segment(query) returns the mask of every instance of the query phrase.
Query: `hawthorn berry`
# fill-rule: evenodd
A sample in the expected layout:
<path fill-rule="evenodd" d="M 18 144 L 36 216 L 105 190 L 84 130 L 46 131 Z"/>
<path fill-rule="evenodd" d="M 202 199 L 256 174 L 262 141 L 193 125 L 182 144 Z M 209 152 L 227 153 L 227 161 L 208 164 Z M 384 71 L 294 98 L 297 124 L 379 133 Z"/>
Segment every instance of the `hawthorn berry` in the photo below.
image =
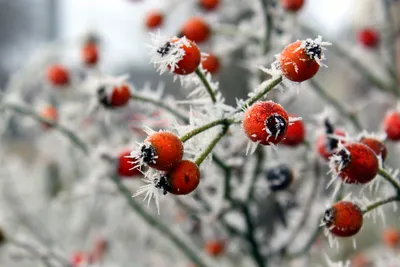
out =
<path fill-rule="evenodd" d="M 203 58 L 201 63 L 203 68 L 208 72 L 212 74 L 216 74 L 219 71 L 220 67 L 220 63 L 218 57 L 216 57 L 213 53 L 209 53 L 208 56 Z"/>
<path fill-rule="evenodd" d="M 161 131 L 152 134 L 147 137 L 140 149 L 139 155 L 137 156 L 140 162 L 143 162 L 147 164 L 151 167 L 161 171 L 169 171 L 180 163 L 182 159 L 183 155 L 183 145 L 179 137 L 174 134 L 170 132 Z"/>
<path fill-rule="evenodd" d="M 276 166 L 273 168 L 268 169 L 265 174 L 271 190 L 272 191 L 276 192 L 277 191 L 281 191 L 287 189 L 291 184 L 293 180 L 293 173 L 290 167 L 284 164 L 279 164 L 281 165 Z"/>
<path fill-rule="evenodd" d="M 200 64 L 201 60 L 201 54 L 199 49 L 195 43 L 185 38 L 173 38 L 172 40 L 168 41 L 162 46 L 157 49 L 157 53 L 161 59 L 156 59 L 159 61 L 163 61 L 167 62 L 167 68 L 171 70 L 176 74 L 181 75 L 187 75 L 193 73 L 197 68 Z M 160 69 L 164 69 L 161 66 Z"/>
<path fill-rule="evenodd" d="M 157 10 L 152 10 L 148 12 L 145 19 L 145 24 L 147 28 L 151 30 L 157 28 L 161 26 L 164 20 L 164 15 L 161 11 Z"/>
<path fill-rule="evenodd" d="M 205 247 L 204 248 L 208 255 L 212 256 L 213 257 L 217 257 L 224 253 L 225 249 L 225 245 L 223 241 L 219 240 L 210 240 L 205 243 Z"/>
<path fill-rule="evenodd" d="M 359 41 L 364 47 L 369 48 L 376 48 L 380 40 L 380 36 L 378 31 L 376 29 L 370 28 L 365 28 L 358 32 L 358 39 Z"/>
<path fill-rule="evenodd" d="M 288 128 L 289 122 L 289 118 L 287 112 L 278 104 L 272 101 L 263 101 L 252 105 L 245 113 L 242 125 L 245 132 L 249 139 L 254 142 L 258 142 L 264 145 L 275 144 L 279 143 L 286 135 Z"/>
<path fill-rule="evenodd" d="M 303 7 L 304 3 L 304 0 L 281 0 L 280 2 L 282 7 L 283 7 L 286 11 L 295 12 L 299 10 Z"/>
<path fill-rule="evenodd" d="M 362 137 L 360 141 L 360 143 L 361 143 L 371 148 L 378 157 L 381 156 L 381 157 L 383 161 L 386 159 L 388 151 L 386 145 L 382 142 L 375 138 L 369 137 Z"/>
<path fill-rule="evenodd" d="M 296 146 L 304 142 L 305 138 L 305 129 L 304 122 L 301 120 L 297 120 L 289 123 L 288 129 L 286 135 L 286 136 L 282 141 L 281 143 L 287 146 L 295 147 Z M 290 115 L 289 114 L 289 119 L 292 118 L 296 118 L 296 116 Z"/>
<path fill-rule="evenodd" d="M 382 238 L 385 245 L 390 248 L 394 248 L 400 244 L 400 231 L 397 230 L 393 228 L 387 228 L 383 233 Z"/>
<path fill-rule="evenodd" d="M 320 62 L 323 58 L 323 49 L 321 40 L 316 41 L 309 39 L 301 41 L 297 41 L 291 44 L 284 48 L 279 57 L 280 67 L 284 76 L 288 79 L 294 82 L 302 82 L 311 78 L 318 72 L 321 63 Z"/>
<path fill-rule="evenodd" d="M 40 111 L 40 117 L 47 120 L 55 122 L 58 120 L 58 114 L 57 109 L 53 106 L 47 106 Z M 52 124 L 48 123 L 42 123 L 42 127 L 45 129 L 51 128 L 52 126 Z"/>
<path fill-rule="evenodd" d="M 340 129 L 335 129 L 333 125 L 328 121 L 330 120 L 325 120 L 325 134 L 320 135 L 317 139 L 316 144 L 316 148 L 318 153 L 323 159 L 328 160 L 334 154 L 338 147 L 339 143 L 344 144 L 344 140 L 338 140 L 337 138 L 331 137 L 329 136 L 334 134 L 338 137 L 345 137 L 346 135 L 344 131 Z"/>
<path fill-rule="evenodd" d="M 201 43 L 206 41 L 210 37 L 211 31 L 210 27 L 208 23 L 206 23 L 204 19 L 200 17 L 194 17 L 186 21 L 181 30 L 182 35 L 186 36 L 188 39 L 193 41 L 197 43 Z"/>
<path fill-rule="evenodd" d="M 138 166 L 135 165 L 129 157 L 130 153 L 130 150 L 125 150 L 119 154 L 117 164 L 117 172 L 119 176 L 126 177 L 130 177 L 140 175 L 141 173 Z"/>
<path fill-rule="evenodd" d="M 400 139 L 400 112 L 396 111 L 389 111 L 385 116 L 383 122 L 383 127 L 388 139 L 392 141 L 399 141 Z"/>
<path fill-rule="evenodd" d="M 97 64 L 99 59 L 98 51 L 98 47 L 96 43 L 92 41 L 91 42 L 87 42 L 82 48 L 81 53 L 81 59 L 83 63 L 87 66 L 93 66 Z"/>
<path fill-rule="evenodd" d="M 372 149 L 365 145 L 361 143 L 350 143 L 346 144 L 331 157 L 330 162 L 330 166 L 333 171 L 346 183 L 351 184 L 364 184 L 369 182 L 374 179 L 378 172 L 379 165 L 377 157 L 375 153 Z"/>
<path fill-rule="evenodd" d="M 168 192 L 177 195 L 186 195 L 190 193 L 196 189 L 200 182 L 200 172 L 198 166 L 194 162 L 187 160 L 181 160 L 176 166 L 160 177 L 160 179 L 156 187 L 164 190 L 164 195 Z"/>
<path fill-rule="evenodd" d="M 199 0 L 199 6 L 208 11 L 211 11 L 217 8 L 220 3 L 220 0 Z"/>
<path fill-rule="evenodd" d="M 342 237 L 349 237 L 354 235 L 358 233 L 362 226 L 363 222 L 363 214 L 361 209 L 355 204 L 351 202 L 345 201 L 340 201 L 332 206 L 332 207 L 325 211 L 323 221 L 328 228 L 331 233 L 337 236 Z"/>
<path fill-rule="evenodd" d="M 75 252 L 74 252 L 71 257 L 70 262 L 73 267 L 77 267 L 81 266 L 87 261 L 87 257 L 86 253 L 79 251 Z"/>
<path fill-rule="evenodd" d="M 104 86 L 99 87 L 97 91 L 98 100 L 104 107 L 109 108 L 116 108 L 125 106 L 129 101 L 131 97 L 131 94 L 130 89 L 128 85 L 120 85 L 122 86 L 108 88 Z"/>
<path fill-rule="evenodd" d="M 68 85 L 70 80 L 70 76 L 68 71 L 64 66 L 57 64 L 56 64 L 47 68 L 47 79 L 50 84 L 54 86 L 63 86 Z"/>

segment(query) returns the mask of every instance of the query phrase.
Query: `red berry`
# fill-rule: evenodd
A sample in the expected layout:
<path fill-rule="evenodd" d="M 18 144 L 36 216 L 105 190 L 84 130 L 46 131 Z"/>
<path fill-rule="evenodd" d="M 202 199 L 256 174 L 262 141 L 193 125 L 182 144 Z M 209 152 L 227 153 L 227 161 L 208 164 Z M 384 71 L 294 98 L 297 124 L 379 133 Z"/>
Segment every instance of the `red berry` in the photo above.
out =
<path fill-rule="evenodd" d="M 341 237 L 349 237 L 354 235 L 358 233 L 362 226 L 363 222 L 363 217 L 362 210 L 355 204 L 351 202 L 345 201 L 340 201 L 332 206 L 330 209 L 326 210 L 325 214 L 323 219 L 330 232 L 335 235 Z"/>
<path fill-rule="evenodd" d="M 282 0 L 280 1 L 283 8 L 288 11 L 295 12 L 301 9 L 304 4 L 304 0 Z"/>
<path fill-rule="evenodd" d="M 264 102 L 259 102 L 251 106 L 246 112 L 244 116 L 243 123 L 243 127 L 246 134 L 253 142 L 259 142 L 264 145 L 275 144 L 279 143 L 286 135 L 287 129 L 288 131 L 289 120 L 287 112 L 278 104 L 272 101 L 262 101 Z"/>
<path fill-rule="evenodd" d="M 109 108 L 116 108 L 125 106 L 129 101 L 131 97 L 131 94 L 130 89 L 128 85 L 122 85 L 119 87 L 114 87 L 110 90 L 109 90 L 104 86 L 100 87 L 97 92 L 99 101 L 104 107 Z"/>
<path fill-rule="evenodd" d="M 108 247 L 108 243 L 106 239 L 100 238 L 99 238 L 95 240 L 94 246 L 89 258 L 89 263 L 94 263 L 99 261 L 103 258 L 106 251 Z"/>
<path fill-rule="evenodd" d="M 388 228 L 383 232 L 383 236 L 382 236 L 384 244 L 388 247 L 390 248 L 394 248 L 400 244 L 400 231 L 397 230 L 393 228 Z"/>
<path fill-rule="evenodd" d="M 383 122 L 383 127 L 388 139 L 394 141 L 399 141 L 400 139 L 400 113 L 397 111 L 391 111 L 386 114 L 386 115 Z"/>
<path fill-rule="evenodd" d="M 359 142 L 367 146 L 372 149 L 377 156 L 381 156 L 383 161 L 384 160 L 385 160 L 387 156 L 387 152 L 388 153 L 386 145 L 382 142 L 374 138 L 370 137 L 363 137 Z"/>
<path fill-rule="evenodd" d="M 151 167 L 161 171 L 166 171 L 170 170 L 176 166 L 182 160 L 183 154 L 183 145 L 179 137 L 172 133 L 168 132 L 157 132 L 152 134 L 145 140 L 144 144 L 141 148 L 139 158 L 140 158 Z"/>
<path fill-rule="evenodd" d="M 305 128 L 304 124 L 302 120 L 297 120 L 289 124 L 285 139 L 283 139 L 281 143 L 285 145 L 293 147 L 303 143 L 303 142 L 305 138 Z M 296 118 L 296 116 L 290 115 L 289 114 L 289 118 Z"/>
<path fill-rule="evenodd" d="M 47 78 L 51 85 L 52 84 L 54 86 L 63 86 L 68 84 L 70 80 L 69 73 L 67 69 L 64 66 L 56 64 L 51 66 L 47 69 Z"/>
<path fill-rule="evenodd" d="M 139 168 L 135 168 L 136 166 L 131 162 L 133 162 L 132 158 L 127 158 L 127 156 L 130 156 L 130 150 L 126 150 L 119 154 L 117 165 L 117 172 L 119 176 L 128 177 L 136 176 L 141 174 Z"/>
<path fill-rule="evenodd" d="M 203 59 L 201 63 L 203 68 L 207 71 L 212 74 L 216 74 L 219 71 L 220 65 L 219 59 L 213 54 L 211 53 L 209 53 L 209 55 Z"/>
<path fill-rule="evenodd" d="M 307 40 L 308 41 L 297 41 L 287 46 L 282 52 L 280 56 L 280 67 L 284 76 L 288 79 L 295 82 L 302 82 L 311 78 L 318 72 L 320 66 L 315 58 L 322 58 L 322 50 L 321 46 L 312 42 Z"/>
<path fill-rule="evenodd" d="M 372 149 L 363 144 L 359 143 L 351 143 L 345 145 L 331 157 L 331 167 L 345 183 L 352 184 L 364 184 L 369 182 L 374 179 L 377 174 L 379 166 L 378 160 L 376 155 Z"/>
<path fill-rule="evenodd" d="M 205 251 L 211 256 L 215 257 L 219 256 L 224 253 L 225 247 L 224 242 L 219 240 L 212 240 L 205 243 Z"/>
<path fill-rule="evenodd" d="M 337 148 L 337 146 L 339 142 L 343 144 L 345 142 L 341 141 L 336 140 L 338 139 L 328 137 L 327 134 L 322 134 L 317 138 L 316 145 L 317 151 L 322 158 L 326 160 L 330 160 L 329 159 L 335 152 Z M 341 136 L 345 137 L 344 136 L 346 135 L 344 131 L 337 128 L 334 132 L 335 135 L 340 137 Z"/>
<path fill-rule="evenodd" d="M 96 43 L 92 42 L 88 42 L 82 47 L 81 54 L 81 58 L 83 63 L 88 66 L 92 66 L 97 64 L 99 57 L 98 52 L 98 48 Z"/>
<path fill-rule="evenodd" d="M 362 30 L 358 33 L 358 39 L 361 44 L 365 47 L 370 48 L 376 48 L 380 40 L 379 32 L 376 30 L 372 28 L 367 28 Z"/>
<path fill-rule="evenodd" d="M 41 110 L 40 115 L 41 117 L 50 121 L 52 121 L 56 122 L 58 119 L 58 114 L 57 109 L 53 106 L 47 106 Z M 44 129 L 48 129 L 49 128 L 53 126 L 49 123 L 42 123 L 42 125 Z"/>
<path fill-rule="evenodd" d="M 220 0 L 199 0 L 199 5 L 203 8 L 208 11 L 211 11 L 217 8 L 220 3 Z"/>
<path fill-rule="evenodd" d="M 359 253 L 354 257 L 352 258 L 351 263 L 351 267 L 372 267 L 371 265 L 371 261 L 366 258 L 363 254 Z"/>
<path fill-rule="evenodd" d="M 151 11 L 147 13 L 145 20 L 146 27 L 149 29 L 153 29 L 157 28 L 161 26 L 164 20 L 164 15 L 161 11 L 157 10 L 151 10 Z"/>
<path fill-rule="evenodd" d="M 73 267 L 77 267 L 82 265 L 82 264 L 86 262 L 87 258 L 87 255 L 83 252 L 77 251 L 76 253 L 75 251 L 71 257 L 71 264 Z"/>
<path fill-rule="evenodd" d="M 199 49 L 196 44 L 189 40 L 187 40 L 189 44 L 190 45 L 187 45 L 183 44 L 181 48 L 185 51 L 185 54 L 181 60 L 179 60 L 173 72 L 176 74 L 183 75 L 187 75 L 192 73 L 196 70 L 199 65 L 201 61 L 201 54 Z M 175 43 L 180 39 L 175 39 L 171 41 Z M 167 44 L 171 45 L 172 44 L 167 43 Z"/>
<path fill-rule="evenodd" d="M 205 20 L 199 17 L 194 17 L 186 21 L 186 22 L 183 26 L 181 31 L 182 35 L 186 36 L 189 39 L 195 42 L 200 43 L 204 42 L 205 41 L 210 37 L 210 33 L 211 33 L 210 27 L 205 21 Z"/>
<path fill-rule="evenodd" d="M 198 166 L 194 162 L 187 160 L 183 160 L 178 163 L 175 167 L 166 173 L 166 177 L 168 184 L 167 191 L 175 195 L 186 195 L 190 193 L 196 189 L 200 182 L 200 172 Z"/>

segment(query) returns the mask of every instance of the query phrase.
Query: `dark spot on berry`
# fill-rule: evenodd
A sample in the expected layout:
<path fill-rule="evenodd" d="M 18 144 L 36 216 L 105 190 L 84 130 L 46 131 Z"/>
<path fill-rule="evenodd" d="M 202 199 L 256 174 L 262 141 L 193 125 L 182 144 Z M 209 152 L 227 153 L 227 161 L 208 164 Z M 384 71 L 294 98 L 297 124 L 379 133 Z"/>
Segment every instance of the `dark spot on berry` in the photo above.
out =
<path fill-rule="evenodd" d="M 333 208 L 329 208 L 331 209 L 326 210 L 324 214 L 323 221 L 328 227 L 332 225 L 334 222 L 335 210 Z"/>
<path fill-rule="evenodd" d="M 284 190 L 290 185 L 293 179 L 293 175 L 292 170 L 286 165 L 282 164 L 267 170 L 265 174 L 267 179 L 269 183 L 270 189 L 275 192 L 275 191 L 279 191 Z"/>
<path fill-rule="evenodd" d="M 339 140 L 335 139 L 337 138 L 334 138 L 327 136 L 326 138 L 327 140 L 326 147 L 329 152 L 331 152 L 337 148 L 339 143 Z M 325 132 L 327 135 L 331 135 L 334 134 L 335 129 L 332 123 L 327 119 L 326 118 L 324 122 L 325 128 Z"/>
<path fill-rule="evenodd" d="M 272 136 L 276 137 L 281 135 L 284 134 L 285 130 L 287 127 L 287 123 L 285 119 L 282 116 L 274 114 L 267 118 L 265 125 L 271 135 Z"/>
<path fill-rule="evenodd" d="M 97 91 L 97 95 L 99 103 L 101 103 L 104 107 L 108 108 L 112 107 L 111 102 L 110 104 L 109 96 L 107 94 L 106 87 L 104 86 L 100 86 Z"/>
<path fill-rule="evenodd" d="M 189 183 L 190 181 L 190 177 L 186 175 L 185 174 L 184 179 L 185 183 Z"/>
<path fill-rule="evenodd" d="M 321 58 L 322 53 L 322 49 L 320 45 L 310 41 L 306 41 L 305 45 L 305 49 L 306 53 L 309 57 L 310 59 Z"/>
<path fill-rule="evenodd" d="M 163 194 L 166 195 L 167 193 L 168 192 L 172 190 L 172 188 L 168 181 L 168 177 L 166 175 L 162 175 L 159 179 L 157 183 L 155 185 L 156 188 L 161 189 L 163 190 Z"/>
<path fill-rule="evenodd" d="M 162 56 L 163 56 L 167 55 L 170 51 L 172 47 L 172 44 L 169 42 L 167 42 L 157 50 L 157 54 L 158 53 Z"/>
<path fill-rule="evenodd" d="M 341 157 L 341 162 L 343 165 L 344 166 L 348 165 L 351 161 L 350 153 L 344 149 L 340 150 L 337 154 L 338 155 Z"/>
<path fill-rule="evenodd" d="M 146 145 L 146 144 L 141 147 L 140 159 L 141 157 L 145 163 L 149 163 L 154 164 L 156 163 L 155 158 L 156 160 L 156 152 L 153 146 L 151 145 Z"/>

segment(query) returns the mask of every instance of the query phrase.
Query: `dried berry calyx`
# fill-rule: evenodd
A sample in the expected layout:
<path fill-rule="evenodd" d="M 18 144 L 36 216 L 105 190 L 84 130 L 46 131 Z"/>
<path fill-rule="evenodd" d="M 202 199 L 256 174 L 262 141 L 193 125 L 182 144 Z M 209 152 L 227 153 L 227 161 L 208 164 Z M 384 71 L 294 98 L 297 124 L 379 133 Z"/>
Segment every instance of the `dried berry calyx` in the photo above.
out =
<path fill-rule="evenodd" d="M 171 186 L 168 181 L 168 176 L 166 175 L 161 175 L 157 182 L 156 183 L 155 187 L 159 189 L 162 189 L 163 193 L 163 195 L 165 195 L 172 190 Z"/>
<path fill-rule="evenodd" d="M 274 114 L 268 118 L 267 119 L 265 122 L 265 126 L 267 130 L 268 133 L 272 136 L 277 137 L 285 133 L 285 131 L 287 128 L 287 123 L 285 119 L 281 116 L 276 114 Z"/>
<path fill-rule="evenodd" d="M 267 170 L 265 174 L 267 179 L 269 183 L 270 189 L 273 191 L 279 191 L 287 189 L 289 187 L 293 180 L 293 175 L 292 171 L 290 167 L 284 164 L 279 165 L 272 168 Z"/>
<path fill-rule="evenodd" d="M 155 149 L 151 144 L 147 143 L 148 144 L 145 144 L 141 147 L 140 158 L 142 158 L 144 163 L 151 164 L 156 164 L 156 162 L 157 154 Z"/>
<path fill-rule="evenodd" d="M 162 56 L 163 56 L 167 55 L 170 51 L 172 47 L 172 46 L 171 42 L 166 42 L 165 44 L 157 49 L 157 53 L 158 53 Z"/>

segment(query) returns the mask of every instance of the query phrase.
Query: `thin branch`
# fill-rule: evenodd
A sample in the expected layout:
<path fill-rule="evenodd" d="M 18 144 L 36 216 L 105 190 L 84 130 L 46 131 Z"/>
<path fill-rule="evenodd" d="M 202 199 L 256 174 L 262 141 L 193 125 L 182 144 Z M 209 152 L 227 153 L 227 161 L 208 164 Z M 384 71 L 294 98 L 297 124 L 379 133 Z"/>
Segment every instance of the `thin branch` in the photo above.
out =
<path fill-rule="evenodd" d="M 344 105 L 339 101 L 334 98 L 330 95 L 324 89 L 319 83 L 314 80 L 316 79 L 311 79 L 310 82 L 311 86 L 317 94 L 327 102 L 333 106 L 340 114 L 344 116 L 353 124 L 354 128 L 361 132 L 363 128 L 357 117 L 354 113 L 348 111 Z"/>
<path fill-rule="evenodd" d="M 218 125 L 225 125 L 227 126 L 233 123 L 235 121 L 228 119 L 221 119 L 209 123 L 195 129 L 187 133 L 183 136 L 180 138 L 182 142 L 185 142 L 191 138 L 205 131 Z"/>
<path fill-rule="evenodd" d="M 55 121 L 46 119 L 42 117 L 38 114 L 32 110 L 31 110 L 26 107 L 21 106 L 14 104 L 7 103 L 3 103 L 0 107 L 0 110 L 7 110 L 27 116 L 32 118 L 41 123 L 47 124 L 49 125 L 60 132 L 73 142 L 78 148 L 86 154 L 90 153 L 89 152 L 87 145 L 74 133 L 65 127 Z"/>
<path fill-rule="evenodd" d="M 400 196 L 400 183 L 385 170 L 386 169 L 379 168 L 378 170 L 378 174 L 388 181 L 395 189 L 398 193 Z"/>
<path fill-rule="evenodd" d="M 189 118 L 173 108 L 165 104 L 161 101 L 156 100 L 142 95 L 137 94 L 133 94 L 131 97 L 131 99 L 135 101 L 139 101 L 152 104 L 153 105 L 157 107 L 159 107 L 167 111 L 179 119 L 186 123 L 190 122 L 189 121 Z"/>
<path fill-rule="evenodd" d="M 281 76 L 279 76 L 279 77 L 269 82 L 267 86 L 257 94 L 252 97 L 246 101 L 246 103 L 236 110 L 236 112 L 240 112 L 244 110 L 246 107 L 250 106 L 260 99 L 266 94 L 270 91 L 281 82 L 282 82 L 283 77 Z"/>
<path fill-rule="evenodd" d="M 214 138 L 203 152 L 195 161 L 196 164 L 200 166 L 201 164 L 216 145 L 225 135 L 229 128 L 229 125 L 224 125 L 224 126 L 221 132 Z"/>
<path fill-rule="evenodd" d="M 248 207 L 244 204 L 242 207 L 243 216 L 244 215 L 247 228 L 247 237 L 251 247 L 252 251 L 253 257 L 258 267 L 263 267 L 267 266 L 266 261 L 263 257 L 259 249 L 259 246 L 255 238 L 254 227 Z"/>
<path fill-rule="evenodd" d="M 182 240 L 171 231 L 169 227 L 164 224 L 158 219 L 154 217 L 143 209 L 142 205 L 132 198 L 132 194 L 129 190 L 120 180 L 118 176 L 112 176 L 111 179 L 115 184 L 123 196 L 127 201 L 130 207 L 150 226 L 157 230 L 161 234 L 174 244 L 177 248 L 197 266 L 202 267 L 207 267 L 202 258 L 198 255 L 196 251 L 192 249 Z"/>
<path fill-rule="evenodd" d="M 204 85 L 213 103 L 216 103 L 216 98 L 215 93 L 212 88 L 210 84 L 207 80 L 205 74 L 199 69 L 201 68 L 197 68 L 195 72 Z"/>
<path fill-rule="evenodd" d="M 381 200 L 369 205 L 362 210 L 362 211 L 364 215 L 369 212 L 385 204 L 396 201 L 400 201 L 400 195 L 397 195 Z"/>

